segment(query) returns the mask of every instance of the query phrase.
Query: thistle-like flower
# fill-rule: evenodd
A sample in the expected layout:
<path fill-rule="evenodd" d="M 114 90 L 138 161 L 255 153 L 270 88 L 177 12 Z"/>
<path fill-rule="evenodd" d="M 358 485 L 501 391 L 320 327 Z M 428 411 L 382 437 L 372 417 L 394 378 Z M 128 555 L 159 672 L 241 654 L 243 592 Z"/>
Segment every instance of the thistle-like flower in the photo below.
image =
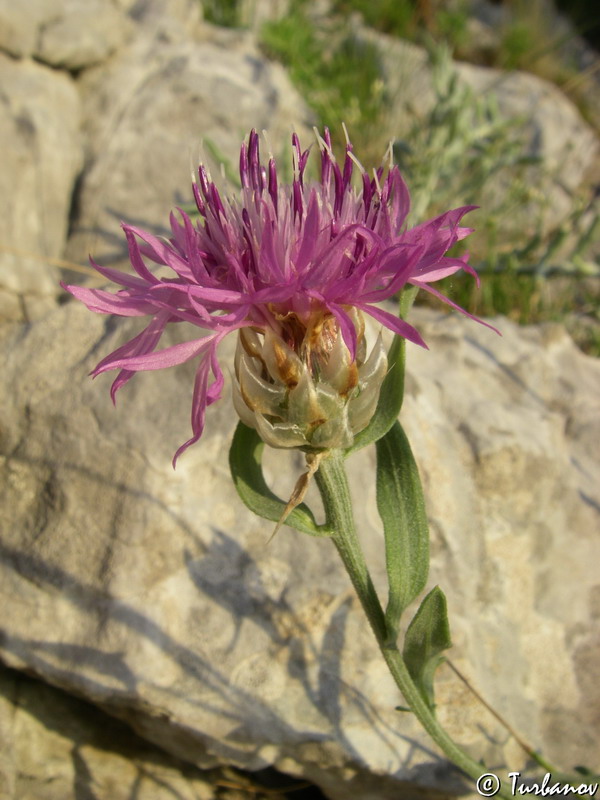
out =
<path fill-rule="evenodd" d="M 177 451 L 173 461 L 203 433 L 206 408 L 221 397 L 224 377 L 216 355 L 219 343 L 234 330 L 240 332 L 235 365 L 234 404 L 243 422 L 256 428 L 267 444 L 282 447 L 302 447 L 313 451 L 350 445 L 355 434 L 369 424 L 387 366 L 380 337 L 368 354 L 364 336 L 364 314 L 412 342 L 426 346 L 414 326 L 375 305 L 411 284 L 424 289 L 467 314 L 429 284 L 463 269 L 476 276 L 466 259 L 445 256 L 450 247 L 472 231 L 459 223 L 473 205 L 454 209 L 413 228 L 405 228 L 410 195 L 397 167 L 379 168 L 369 177 L 355 157 L 348 140 L 343 166 L 336 164 L 328 131 L 318 137 L 321 161 L 320 182 L 311 182 L 304 177 L 310 150 L 302 150 L 296 133 L 292 137 L 294 176 L 291 185 L 280 185 L 272 155 L 264 166 L 259 155 L 259 136 L 253 130 L 240 152 L 241 188 L 237 197 L 223 198 L 202 164 L 192 187 L 200 218 L 194 223 L 186 213 L 171 214 L 171 237 L 168 241 L 132 226 L 123 224 L 134 275 L 90 262 L 100 274 L 123 287 L 117 293 L 69 285 L 65 288 L 95 313 L 150 317 L 143 331 L 99 362 L 92 375 L 119 369 L 111 390 L 112 397 L 137 371 L 159 369 L 199 358 L 192 401 L 192 436 Z M 203 331 L 199 337 L 156 351 L 156 347 L 168 323 L 187 321 Z M 173 277 L 157 277 L 146 261 L 171 269 Z M 355 166 L 360 170 L 359 189 L 352 182 Z"/>
<path fill-rule="evenodd" d="M 353 443 L 354 434 L 365 428 L 375 411 L 380 388 L 386 373 L 387 359 L 380 334 L 368 359 L 363 331 L 364 325 L 359 311 L 351 308 L 348 313 L 357 328 L 357 346 L 355 360 L 351 358 L 335 317 L 317 312 L 306 329 L 293 318 L 293 325 L 301 332 L 301 341 L 288 343 L 269 328 L 263 335 L 252 330 L 242 329 L 239 334 L 235 363 L 236 380 L 233 386 L 234 405 L 243 422 L 257 429 L 262 439 L 272 447 L 303 447 L 313 449 L 326 449 L 348 447 Z"/>

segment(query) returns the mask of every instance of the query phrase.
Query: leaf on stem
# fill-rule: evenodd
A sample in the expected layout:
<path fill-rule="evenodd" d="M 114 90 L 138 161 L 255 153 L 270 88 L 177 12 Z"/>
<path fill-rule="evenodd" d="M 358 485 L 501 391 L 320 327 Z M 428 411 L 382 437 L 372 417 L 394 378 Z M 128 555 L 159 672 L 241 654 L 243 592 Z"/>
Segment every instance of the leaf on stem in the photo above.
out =
<path fill-rule="evenodd" d="M 434 709 L 434 691 L 433 680 L 436 669 L 444 660 L 442 653 L 452 645 L 447 614 L 446 597 L 439 587 L 435 588 L 425 597 L 407 630 L 403 651 L 403 658 L 412 679 L 430 708 Z"/>
<path fill-rule="evenodd" d="M 422 488 L 418 471 L 408 440 L 400 424 L 397 420 L 388 432 L 376 442 L 377 463 L 376 484 L 376 495 L 378 510 L 384 526 L 389 595 L 386 616 L 389 644 L 395 643 L 400 619 L 402 612 L 423 590 L 427 581 L 429 565 L 429 531 Z"/>
<path fill-rule="evenodd" d="M 376 410 L 367 427 L 356 435 L 353 444 L 345 451 L 347 455 L 376 441 L 386 434 L 398 417 L 402 405 L 404 388 L 405 354 L 406 340 L 400 336 L 395 336 L 388 352 L 388 371 L 382 385 Z M 418 290 L 414 287 L 409 287 L 401 294 L 399 317 L 405 319 Z"/>
<path fill-rule="evenodd" d="M 234 484 L 241 499 L 248 508 L 259 516 L 277 523 L 287 509 L 287 503 L 276 496 L 267 486 L 262 469 L 262 455 L 264 444 L 255 430 L 239 422 L 232 441 L 229 457 L 230 468 Z M 327 526 L 317 524 L 313 514 L 306 504 L 301 503 L 289 513 L 284 523 L 302 532 L 315 536 L 327 536 L 332 533 Z"/>

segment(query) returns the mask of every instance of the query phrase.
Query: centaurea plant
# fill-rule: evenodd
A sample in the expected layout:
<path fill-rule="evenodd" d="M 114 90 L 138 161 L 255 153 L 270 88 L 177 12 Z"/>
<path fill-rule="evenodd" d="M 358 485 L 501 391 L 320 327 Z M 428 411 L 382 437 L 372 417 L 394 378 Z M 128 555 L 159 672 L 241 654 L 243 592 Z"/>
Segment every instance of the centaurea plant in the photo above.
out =
<path fill-rule="evenodd" d="M 241 499 L 255 514 L 311 535 L 330 538 L 341 556 L 386 662 L 406 702 L 445 754 L 474 779 L 483 769 L 449 737 L 436 720 L 433 693 L 433 675 L 450 643 L 445 596 L 437 586 L 425 597 L 407 629 L 402 649 L 398 645 L 400 619 L 408 605 L 424 590 L 428 574 L 428 529 L 421 485 L 410 447 L 398 419 L 403 396 L 405 340 L 427 347 L 417 330 L 404 319 L 418 289 L 423 289 L 466 314 L 431 284 L 462 269 L 477 277 L 467 258 L 446 255 L 452 246 L 472 231 L 460 223 L 473 206 L 458 207 L 413 228 L 405 226 L 411 198 L 399 170 L 391 163 L 368 174 L 353 153 L 349 139 L 342 166 L 334 158 L 328 130 L 317 136 L 320 155 L 320 181 L 307 180 L 306 169 L 310 150 L 302 150 L 296 133 L 292 137 L 294 176 L 290 186 L 279 183 L 274 157 L 261 162 L 258 133 L 252 131 L 240 154 L 240 190 L 236 197 L 222 197 L 204 165 L 200 167 L 192 188 L 199 216 L 195 222 L 180 209 L 171 216 L 171 238 L 165 240 L 131 225 L 123 225 L 134 275 L 92 263 L 102 276 L 123 287 L 114 294 L 104 290 L 74 286 L 64 287 L 95 313 L 148 317 L 146 328 L 96 365 L 93 375 L 118 369 L 111 391 L 112 397 L 138 371 L 159 369 L 198 359 L 191 416 L 192 436 L 175 452 L 174 461 L 202 436 L 207 408 L 221 397 L 224 381 L 217 348 L 226 335 L 238 332 L 232 400 L 240 418 L 230 451 L 231 474 Z M 377 453 L 377 505 L 383 522 L 389 587 L 385 610 L 373 584 L 357 537 L 344 463 L 348 454 L 373 442 Z M 277 448 L 299 448 L 306 456 L 307 468 L 288 503 L 273 495 L 263 476 L 261 460 L 264 444 Z M 165 327 L 184 320 L 199 329 L 198 337 L 156 351 Z M 365 335 L 365 314 L 396 334 L 387 354 L 380 335 L 369 351 Z M 326 522 L 318 524 L 312 511 L 301 500 L 313 474 L 323 501 Z M 376 304 L 400 294 L 400 315 L 395 315 Z M 169 268 L 170 277 L 158 277 L 147 263 Z"/>

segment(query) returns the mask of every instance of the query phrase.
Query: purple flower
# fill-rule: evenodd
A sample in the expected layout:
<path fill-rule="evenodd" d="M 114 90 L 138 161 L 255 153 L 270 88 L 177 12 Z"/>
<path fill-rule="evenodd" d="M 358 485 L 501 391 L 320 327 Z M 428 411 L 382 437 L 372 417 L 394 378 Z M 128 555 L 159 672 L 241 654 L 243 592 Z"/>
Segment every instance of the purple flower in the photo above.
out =
<path fill-rule="evenodd" d="M 473 205 L 451 210 L 412 229 L 403 227 L 409 210 L 409 193 L 397 167 L 380 168 L 369 177 L 355 158 L 349 141 L 342 167 L 335 162 L 328 130 L 318 139 L 321 152 L 321 182 L 308 181 L 304 176 L 310 150 L 302 151 L 297 135 L 293 133 L 294 178 L 291 185 L 279 185 L 275 162 L 272 156 L 265 167 L 260 160 L 258 134 L 253 130 L 240 152 L 241 189 L 237 197 L 222 198 L 204 166 L 200 165 L 193 191 L 200 218 L 195 224 L 181 209 L 170 217 L 172 236 L 169 241 L 123 223 L 134 275 L 92 263 L 100 274 L 123 287 L 115 293 L 70 285 L 64 288 L 96 313 L 150 318 L 143 331 L 102 360 L 93 371 L 94 376 L 112 369 L 120 370 L 110 390 L 114 402 L 116 391 L 138 371 L 161 369 L 199 358 L 192 403 L 192 437 L 178 449 L 173 460 L 200 438 L 204 427 L 206 408 L 220 398 L 224 379 L 217 357 L 218 344 L 231 332 L 245 328 L 261 333 L 272 332 L 295 351 L 314 330 L 337 329 L 354 363 L 358 347 L 356 312 L 368 314 L 395 333 L 426 348 L 416 328 L 375 305 L 411 284 L 424 289 L 467 314 L 429 284 L 463 269 L 478 277 L 466 259 L 445 256 L 448 250 L 472 231 L 459 223 Z M 202 330 L 197 338 L 156 351 L 166 325 L 186 320 Z M 158 277 L 148 268 L 147 261 L 170 268 L 172 277 Z M 360 169 L 361 190 L 354 188 L 352 177 L 355 166 Z"/>

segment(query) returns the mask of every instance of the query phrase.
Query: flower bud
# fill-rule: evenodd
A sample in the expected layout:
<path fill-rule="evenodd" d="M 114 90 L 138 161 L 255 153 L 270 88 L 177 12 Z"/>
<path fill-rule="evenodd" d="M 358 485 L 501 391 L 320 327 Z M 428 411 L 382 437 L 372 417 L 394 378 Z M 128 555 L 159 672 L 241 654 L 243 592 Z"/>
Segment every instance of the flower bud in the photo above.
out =
<path fill-rule="evenodd" d="M 244 328 L 239 331 L 235 360 L 235 378 L 233 389 L 233 400 L 237 413 L 245 424 L 256 429 L 266 443 L 276 448 L 299 447 L 317 450 L 350 447 L 357 433 L 366 427 L 375 412 L 381 386 L 387 370 L 387 359 L 380 333 L 367 359 L 362 313 L 351 308 L 348 313 L 354 324 L 357 336 L 356 359 L 352 360 L 335 316 L 314 312 L 304 324 L 291 312 L 281 317 L 281 330 L 278 334 L 269 328 L 264 332 L 257 329 Z"/>

